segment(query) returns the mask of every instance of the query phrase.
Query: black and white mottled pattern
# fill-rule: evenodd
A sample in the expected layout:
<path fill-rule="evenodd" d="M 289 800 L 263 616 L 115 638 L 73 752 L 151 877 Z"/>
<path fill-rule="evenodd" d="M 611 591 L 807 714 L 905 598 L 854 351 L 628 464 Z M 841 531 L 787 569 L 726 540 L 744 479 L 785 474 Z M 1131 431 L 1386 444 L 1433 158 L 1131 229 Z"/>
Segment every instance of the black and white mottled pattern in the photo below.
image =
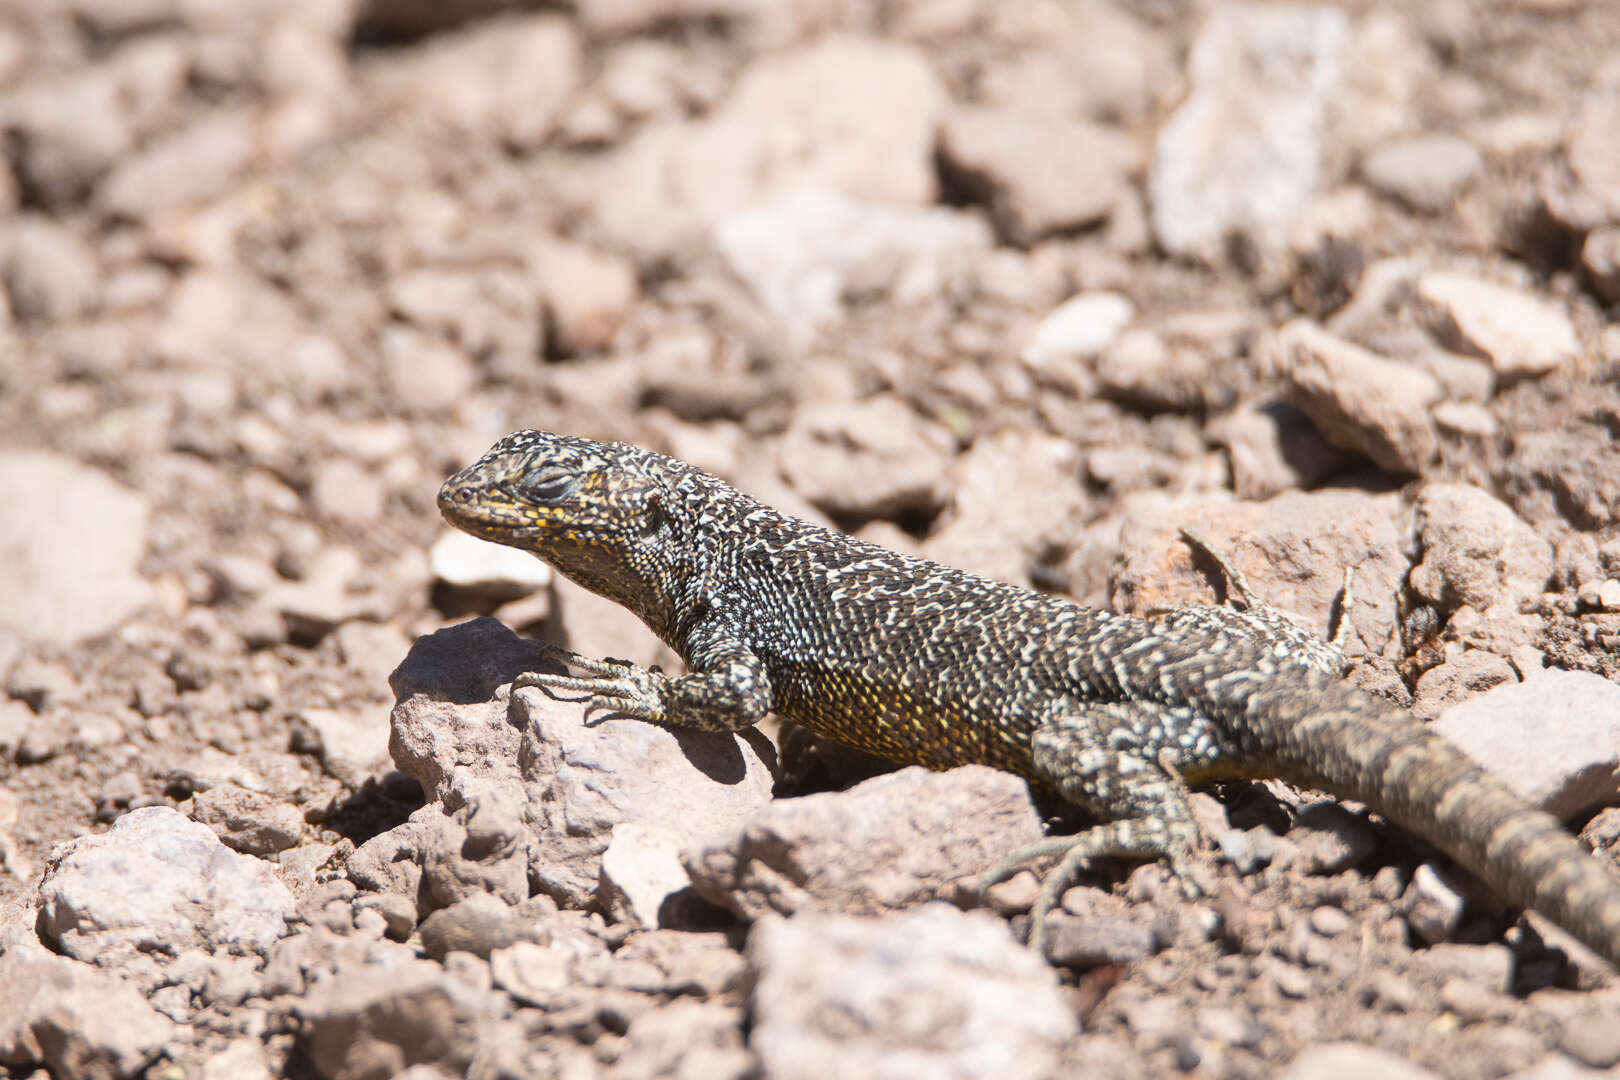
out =
<path fill-rule="evenodd" d="M 1268 611 L 1188 605 L 1152 621 L 1099 611 L 881 548 L 779 513 L 692 466 L 640 448 L 530 430 L 512 434 L 443 485 L 438 504 L 449 522 L 476 536 L 531 551 L 578 583 L 629 608 L 685 659 L 690 673 L 675 676 L 562 653 L 584 676 L 529 675 L 526 683 L 593 694 L 591 709 L 703 730 L 745 729 L 772 711 L 817 733 L 890 759 L 935 767 L 987 763 L 1051 788 L 1105 820 L 1096 828 L 1014 854 L 990 876 L 1007 873 L 1036 855 L 1064 855 L 1043 886 L 1034 927 L 1087 858 L 1108 853 L 1164 858 L 1187 892 L 1197 891 L 1187 864 L 1196 839 L 1186 785 L 1226 777 L 1281 777 L 1366 803 L 1440 847 L 1514 903 L 1539 909 L 1609 959 L 1620 963 L 1620 885 L 1550 816 L 1535 810 L 1410 716 L 1340 683 L 1338 650 Z"/>

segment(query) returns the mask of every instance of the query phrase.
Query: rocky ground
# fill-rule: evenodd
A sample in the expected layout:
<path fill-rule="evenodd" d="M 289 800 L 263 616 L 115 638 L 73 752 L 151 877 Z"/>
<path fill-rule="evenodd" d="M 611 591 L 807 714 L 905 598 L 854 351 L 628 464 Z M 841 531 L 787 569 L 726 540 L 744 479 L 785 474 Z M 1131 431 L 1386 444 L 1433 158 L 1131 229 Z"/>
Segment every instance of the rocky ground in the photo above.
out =
<path fill-rule="evenodd" d="M 395 0 L 26 0 L 0 7 L 0 1069 L 6 1076 L 955 1077 L 1574 1077 L 1612 1074 L 1620 1056 L 1620 989 L 1610 971 L 1535 916 L 1518 919 L 1377 817 L 1269 782 L 1199 795 L 1209 897 L 1184 901 L 1159 867 L 1102 866 L 1066 895 L 1044 959 L 1022 947 L 1034 878 L 1015 877 L 976 908 L 960 884 L 1055 813 L 1002 773 L 889 771 L 780 731 L 700 738 L 623 720 L 584 728 L 579 706 L 508 687 L 548 639 L 590 654 L 674 663 L 631 617 L 513 554 L 446 532 L 433 503 L 439 481 L 509 430 L 529 425 L 645 443 L 703 465 L 782 508 L 957 565 L 1126 611 L 1225 596 L 1226 582 L 1175 535 L 1190 524 L 1228 552 L 1270 601 L 1324 629 L 1350 566 L 1353 677 L 1443 728 L 1615 861 L 1620 846 L 1620 522 L 1620 196 L 1620 6 L 1601 0 L 1348 0 L 1311 6 L 1184 1 L 577 0 L 571 5 Z"/>

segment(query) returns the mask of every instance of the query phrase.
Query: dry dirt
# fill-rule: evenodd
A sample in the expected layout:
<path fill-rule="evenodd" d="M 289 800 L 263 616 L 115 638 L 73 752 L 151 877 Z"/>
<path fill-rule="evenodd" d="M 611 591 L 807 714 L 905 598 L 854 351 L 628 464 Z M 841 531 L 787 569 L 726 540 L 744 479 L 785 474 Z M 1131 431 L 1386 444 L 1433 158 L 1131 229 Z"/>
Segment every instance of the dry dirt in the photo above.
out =
<path fill-rule="evenodd" d="M 524 991 L 520 946 L 432 947 L 418 921 L 461 898 L 358 874 L 346 862 L 367 841 L 443 810 L 474 843 L 480 823 L 387 752 L 393 673 L 419 639 L 478 613 L 595 655 L 659 658 L 634 621 L 558 583 L 487 567 L 456 578 L 433 499 L 441 479 L 519 426 L 637 442 L 692 460 L 782 508 L 983 573 L 1133 611 L 1225 588 L 1174 536 L 1188 522 L 1231 551 L 1262 594 L 1324 626 L 1345 564 L 1357 567 L 1355 677 L 1426 717 L 1541 670 L 1620 674 L 1620 65 L 1620 5 L 1603 0 L 1340 0 L 1311 8 L 1173 0 L 995 3 L 990 0 L 580 0 L 572 5 L 386 0 L 18 0 L 0 4 L 0 901 L 0 1075 L 195 1076 L 516 1076 L 1397 1075 L 1544 1078 L 1615 1074 L 1620 1014 L 1612 973 L 1547 928 L 1462 899 L 1401 832 L 1272 785 L 1232 785 L 1199 805 L 1221 847 L 1204 857 L 1215 899 L 1183 902 L 1156 869 L 1101 868 L 1065 905 L 1105 929 L 1060 966 L 1062 1020 L 998 1068 L 904 1014 L 965 968 L 926 968 L 853 1060 L 782 1031 L 817 1024 L 818 985 L 783 987 L 796 950 L 871 958 L 844 924 L 745 922 L 713 905 L 664 912 L 665 928 L 634 927 L 610 902 L 537 881 L 534 860 L 486 888 L 575 951 L 566 987 Z M 164 833 L 204 861 L 238 852 L 244 891 L 286 887 L 291 899 L 261 943 L 169 930 L 131 952 L 106 951 L 61 895 L 35 928 L 43 876 L 64 866 L 62 844 L 154 807 L 173 807 L 221 837 Z M 1619 835 L 1613 684 L 1581 685 L 1592 724 L 1552 782 L 1559 806 L 1611 860 Z M 871 768 L 785 739 L 778 796 L 837 789 Z M 1542 706 L 1499 751 L 1504 772 L 1556 737 L 1565 713 Z M 917 912 L 863 913 L 883 933 L 965 941 Z M 143 1009 L 174 1022 L 155 1035 L 99 1028 Z M 126 870 L 132 894 L 161 887 L 162 860 Z M 944 1026 L 979 1036 L 993 993 Z M 49 982 L 57 1019 L 17 1019 Z M 1017 883 L 991 905 L 1023 934 Z M 1011 960 L 1006 995 L 1047 985 Z"/>

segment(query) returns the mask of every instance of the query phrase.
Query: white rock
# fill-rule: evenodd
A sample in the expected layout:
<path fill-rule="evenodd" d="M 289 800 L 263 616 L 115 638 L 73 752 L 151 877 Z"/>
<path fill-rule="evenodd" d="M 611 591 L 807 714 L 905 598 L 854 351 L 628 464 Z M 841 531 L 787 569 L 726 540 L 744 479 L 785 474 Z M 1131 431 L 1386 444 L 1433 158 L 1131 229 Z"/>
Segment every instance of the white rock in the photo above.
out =
<path fill-rule="evenodd" d="M 1418 295 L 1435 330 L 1450 348 L 1488 359 L 1500 377 L 1507 379 L 1544 374 L 1569 362 L 1580 349 L 1574 327 L 1563 306 L 1518 289 L 1488 282 L 1464 273 L 1437 271 L 1423 274 L 1418 283 Z"/>
<path fill-rule="evenodd" d="M 681 857 L 688 840 L 677 832 L 652 823 L 625 821 L 615 825 L 601 862 L 602 898 L 614 922 L 626 924 L 635 929 L 657 929 L 660 925 L 660 912 L 670 895 L 692 886 Z"/>
<path fill-rule="evenodd" d="M 41 934 L 70 956 L 104 965 L 116 965 L 134 955 L 163 956 L 194 948 L 261 954 L 285 931 L 286 919 L 294 912 L 294 898 L 269 863 L 227 849 L 207 826 L 188 820 L 169 806 L 137 809 L 119 818 L 107 833 L 82 837 L 55 846 L 39 891 Z"/>
<path fill-rule="evenodd" d="M 1616 770 L 1620 767 L 1620 686 L 1592 673 L 1546 669 L 1522 683 L 1506 684 L 1445 711 L 1433 726 L 1532 804 L 1566 819 L 1615 800 L 1617 792 Z"/>
<path fill-rule="evenodd" d="M 1388 1051 L 1352 1043 L 1338 1043 L 1311 1046 L 1300 1052 L 1283 1072 L 1278 1075 L 1278 1080 L 1346 1080 L 1350 1078 L 1378 1077 L 1382 1080 L 1439 1080 L 1438 1074 L 1410 1063 Z"/>
<path fill-rule="evenodd" d="M 548 565 L 527 552 L 476 538 L 459 530 L 447 529 L 433 545 L 428 555 L 435 578 L 452 586 L 488 592 L 519 594 L 551 585 L 553 573 Z"/>
<path fill-rule="evenodd" d="M 1171 253 L 1213 261 L 1223 256 L 1232 235 L 1239 234 L 1261 252 L 1281 246 L 1289 223 L 1317 188 L 1327 107 L 1342 90 L 1349 31 L 1345 14 L 1332 8 L 1273 4 L 1239 4 L 1219 9 L 1200 32 L 1190 60 L 1192 92 L 1160 132 L 1148 181 L 1153 229 L 1160 243 Z"/>
<path fill-rule="evenodd" d="M 747 957 L 754 971 L 752 1048 L 758 1053 L 765 1075 L 773 1080 L 823 1080 L 827 1076 L 910 1077 L 1028 1080 L 1055 1075 L 1059 1049 L 1079 1031 L 1074 1011 L 1065 1002 L 1053 971 L 1032 953 L 1015 944 L 1000 920 L 981 912 L 964 913 L 940 902 L 880 919 L 804 913 L 790 920 L 773 917 L 759 924 L 749 938 Z"/>
<path fill-rule="evenodd" d="M 803 189 L 760 207 L 727 215 L 713 228 L 713 244 L 734 272 L 771 312 L 799 334 L 843 319 L 845 297 L 855 285 L 863 294 L 882 290 L 899 303 L 934 296 L 992 245 L 989 230 L 980 219 L 945 208 L 918 208 L 863 202 L 827 189 Z"/>
<path fill-rule="evenodd" d="M 15 451 L 0 454 L 0 500 L 12 510 L 0 516 L 0 597 L 0 631 L 11 632 L 26 640 L 66 644 L 110 630 L 153 599 L 152 589 L 135 569 L 144 551 L 150 508 L 147 498 L 70 459 L 39 452 Z"/>
<path fill-rule="evenodd" d="M 1026 362 L 1039 366 L 1062 358 L 1095 356 L 1114 342 L 1135 315 L 1134 305 L 1127 297 L 1111 292 L 1082 293 L 1064 302 L 1041 321 L 1023 355 Z"/>

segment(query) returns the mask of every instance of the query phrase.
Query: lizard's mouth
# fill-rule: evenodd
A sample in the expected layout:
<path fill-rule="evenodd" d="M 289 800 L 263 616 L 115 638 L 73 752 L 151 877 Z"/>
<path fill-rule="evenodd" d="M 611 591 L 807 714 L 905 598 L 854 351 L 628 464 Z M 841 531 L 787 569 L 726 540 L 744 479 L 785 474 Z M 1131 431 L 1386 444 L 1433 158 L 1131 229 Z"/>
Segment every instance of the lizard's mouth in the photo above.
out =
<path fill-rule="evenodd" d="M 520 532 L 535 525 L 531 516 L 524 513 L 517 501 L 496 491 L 478 477 L 469 477 L 465 470 L 447 479 L 438 492 L 437 503 L 443 517 L 457 528 L 481 536 L 498 529 L 503 535 Z"/>
<path fill-rule="evenodd" d="M 589 523 L 577 520 L 565 520 L 560 512 L 536 505 L 516 496 L 499 484 L 491 484 L 486 477 L 470 476 L 465 469 L 445 481 L 437 494 L 437 503 L 442 516 L 454 527 L 476 537 L 509 546 L 534 549 L 549 536 L 565 532 L 578 537 L 596 532 Z"/>

